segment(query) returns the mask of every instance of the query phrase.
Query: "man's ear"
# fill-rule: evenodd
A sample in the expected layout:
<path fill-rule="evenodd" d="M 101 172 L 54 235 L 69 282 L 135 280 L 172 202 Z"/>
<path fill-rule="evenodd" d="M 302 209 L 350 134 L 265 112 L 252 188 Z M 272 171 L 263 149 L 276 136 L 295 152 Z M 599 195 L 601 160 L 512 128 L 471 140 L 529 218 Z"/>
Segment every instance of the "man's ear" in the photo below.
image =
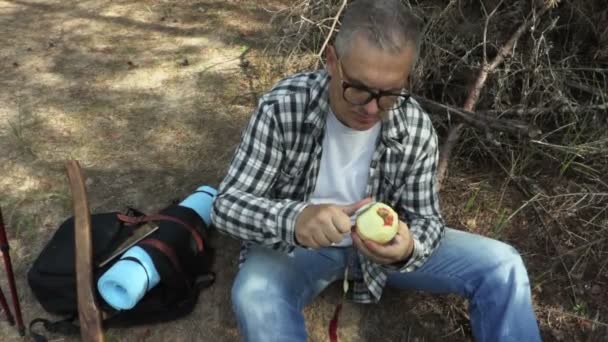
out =
<path fill-rule="evenodd" d="M 336 77 L 337 75 L 337 55 L 335 49 L 332 45 L 328 45 L 325 52 L 326 56 L 326 69 L 331 77 Z"/>

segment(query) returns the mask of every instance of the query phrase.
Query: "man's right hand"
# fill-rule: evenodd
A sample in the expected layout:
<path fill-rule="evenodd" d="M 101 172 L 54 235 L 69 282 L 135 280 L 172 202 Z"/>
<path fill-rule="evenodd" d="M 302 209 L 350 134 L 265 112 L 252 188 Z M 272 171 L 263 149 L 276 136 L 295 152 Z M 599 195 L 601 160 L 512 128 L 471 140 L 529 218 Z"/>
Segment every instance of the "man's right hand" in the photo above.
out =
<path fill-rule="evenodd" d="M 358 209 L 372 201 L 372 198 L 366 198 L 355 203 L 348 205 L 320 204 L 313 204 L 306 207 L 299 215 L 296 221 L 295 236 L 298 243 L 303 246 L 314 248 L 320 248 L 329 246 L 333 243 L 338 243 L 344 238 L 344 234 L 350 233 L 351 229 L 351 222 L 350 218 Z"/>

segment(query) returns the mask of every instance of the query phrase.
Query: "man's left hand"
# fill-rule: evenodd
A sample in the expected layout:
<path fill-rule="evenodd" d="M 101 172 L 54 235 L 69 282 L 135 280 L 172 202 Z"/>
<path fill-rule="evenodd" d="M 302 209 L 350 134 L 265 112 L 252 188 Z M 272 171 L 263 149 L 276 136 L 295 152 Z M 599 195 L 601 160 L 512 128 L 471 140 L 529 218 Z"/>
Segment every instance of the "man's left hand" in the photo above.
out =
<path fill-rule="evenodd" d="M 411 234 L 407 225 L 403 222 L 399 221 L 398 231 L 394 238 L 386 244 L 381 244 L 368 240 L 362 240 L 356 231 L 356 227 L 353 229 L 352 236 L 353 243 L 358 250 L 363 254 L 376 263 L 385 265 L 405 261 L 412 255 L 414 243 Z"/>

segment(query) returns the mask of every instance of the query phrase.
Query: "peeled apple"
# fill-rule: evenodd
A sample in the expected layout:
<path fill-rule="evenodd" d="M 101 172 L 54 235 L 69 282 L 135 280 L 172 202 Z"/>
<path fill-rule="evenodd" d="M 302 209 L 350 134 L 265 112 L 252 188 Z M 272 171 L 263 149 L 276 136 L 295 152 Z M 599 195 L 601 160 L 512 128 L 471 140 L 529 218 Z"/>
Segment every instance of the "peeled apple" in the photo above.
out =
<path fill-rule="evenodd" d="M 397 213 L 389 206 L 383 203 L 376 202 L 363 209 L 356 218 L 356 222 L 357 232 L 360 237 L 365 240 L 370 240 L 381 244 L 385 244 L 392 240 L 397 233 L 399 221 Z"/>

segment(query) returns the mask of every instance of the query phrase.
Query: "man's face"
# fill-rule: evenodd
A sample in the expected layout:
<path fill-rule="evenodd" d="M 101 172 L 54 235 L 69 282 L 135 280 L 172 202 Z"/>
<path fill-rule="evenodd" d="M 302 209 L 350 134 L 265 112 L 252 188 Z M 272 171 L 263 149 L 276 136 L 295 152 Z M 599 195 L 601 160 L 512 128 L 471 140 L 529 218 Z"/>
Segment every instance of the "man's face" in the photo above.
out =
<path fill-rule="evenodd" d="M 378 103 L 375 99 L 366 104 L 358 105 L 350 103 L 344 99 L 344 85 L 353 85 L 357 89 L 370 90 L 374 95 L 381 91 L 399 94 L 407 85 L 407 80 L 415 59 L 415 47 L 409 45 L 397 54 L 383 51 L 367 41 L 362 35 L 356 34 L 353 38 L 350 49 L 345 56 L 337 56 L 334 47 L 329 47 L 327 53 L 327 70 L 331 76 L 330 89 L 330 105 L 337 118 L 345 125 L 356 130 L 368 130 L 381 120 L 386 110 L 379 108 Z"/>

